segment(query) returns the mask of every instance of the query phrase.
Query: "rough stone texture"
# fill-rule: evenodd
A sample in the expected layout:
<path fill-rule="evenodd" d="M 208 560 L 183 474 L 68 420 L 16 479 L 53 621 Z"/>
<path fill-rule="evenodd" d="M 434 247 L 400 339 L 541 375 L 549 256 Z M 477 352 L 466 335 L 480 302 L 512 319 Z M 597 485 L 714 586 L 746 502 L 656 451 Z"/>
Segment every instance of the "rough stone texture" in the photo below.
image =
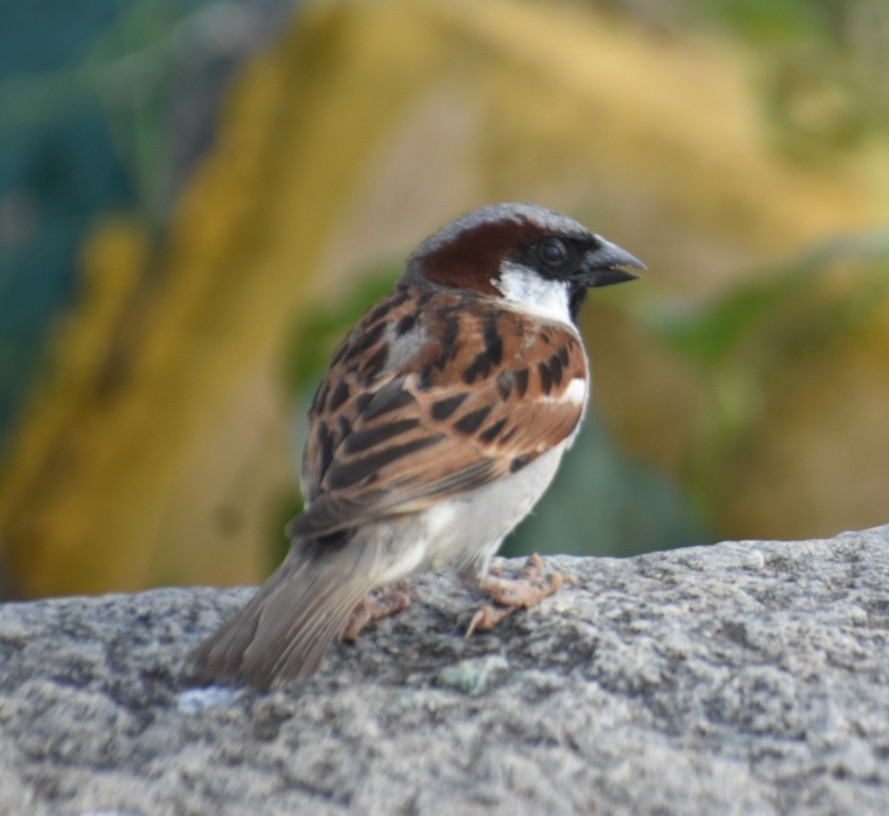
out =
<path fill-rule="evenodd" d="M 262 695 L 230 689 L 189 690 L 178 680 L 185 652 L 249 596 L 248 590 L 168 589 L 138 594 L 11 604 L 0 609 L 0 814 L 214 814 L 606 814 L 889 814 L 889 526 L 825 541 L 727 543 L 622 560 L 558 558 L 548 564 L 576 576 L 578 583 L 528 613 L 517 614 L 493 631 L 465 641 L 460 635 L 475 602 L 451 577 L 431 576 L 421 580 L 413 609 L 378 624 L 355 645 L 335 648 L 314 680 Z"/>

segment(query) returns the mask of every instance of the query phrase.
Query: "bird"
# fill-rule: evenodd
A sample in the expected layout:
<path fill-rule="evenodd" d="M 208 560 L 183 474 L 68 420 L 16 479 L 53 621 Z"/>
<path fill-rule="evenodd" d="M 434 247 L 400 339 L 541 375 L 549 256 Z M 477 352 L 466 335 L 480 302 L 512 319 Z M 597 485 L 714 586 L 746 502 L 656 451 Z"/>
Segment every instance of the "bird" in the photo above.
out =
<path fill-rule="evenodd" d="M 336 350 L 311 404 L 301 472 L 304 508 L 286 527 L 292 544 L 286 559 L 244 607 L 191 653 L 189 660 L 193 682 L 252 686 L 260 690 L 313 675 L 334 639 L 353 639 L 369 621 L 410 605 L 403 581 L 423 571 L 454 569 L 467 586 L 491 598 L 472 617 L 467 632 L 490 628 L 512 611 L 532 605 L 563 586 L 563 575 L 545 572 L 541 559 L 533 555 L 517 578 L 506 578 L 491 566 L 502 541 L 529 513 L 551 483 L 563 455 L 578 435 L 590 394 L 590 368 L 576 321 L 589 289 L 633 280 L 645 266 L 634 256 L 565 215 L 532 203 L 494 203 L 461 215 L 424 241 L 409 257 L 393 292 L 370 307 Z"/>

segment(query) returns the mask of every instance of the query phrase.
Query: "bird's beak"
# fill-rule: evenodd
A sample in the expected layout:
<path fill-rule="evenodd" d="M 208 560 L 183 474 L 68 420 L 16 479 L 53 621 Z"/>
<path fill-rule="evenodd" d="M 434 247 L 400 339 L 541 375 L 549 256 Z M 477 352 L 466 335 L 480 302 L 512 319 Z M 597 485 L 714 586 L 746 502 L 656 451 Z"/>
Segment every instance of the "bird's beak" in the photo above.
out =
<path fill-rule="evenodd" d="M 595 249 L 591 249 L 586 255 L 582 269 L 576 276 L 577 281 L 587 287 L 597 287 L 610 285 L 636 279 L 639 275 L 624 268 L 631 267 L 645 271 L 647 267 L 631 254 L 620 247 L 596 235 L 598 245 Z"/>

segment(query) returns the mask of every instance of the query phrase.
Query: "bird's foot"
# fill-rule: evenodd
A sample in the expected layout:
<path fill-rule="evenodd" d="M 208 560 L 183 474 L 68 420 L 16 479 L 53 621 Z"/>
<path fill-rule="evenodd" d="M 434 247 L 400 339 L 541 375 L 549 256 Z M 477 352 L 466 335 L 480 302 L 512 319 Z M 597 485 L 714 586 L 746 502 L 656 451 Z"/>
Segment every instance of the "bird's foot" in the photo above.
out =
<path fill-rule="evenodd" d="M 565 583 L 574 583 L 574 579 L 556 572 L 545 574 L 543 560 L 536 553 L 528 558 L 519 576 L 514 579 L 501 578 L 499 572 L 490 574 L 479 584 L 479 589 L 490 596 L 495 603 L 483 604 L 475 613 L 464 635 L 468 638 L 475 630 L 488 630 L 516 610 L 529 607 L 562 588 Z"/>
<path fill-rule="evenodd" d="M 405 579 L 393 585 L 372 590 L 367 595 L 352 611 L 349 618 L 339 634 L 339 640 L 354 642 L 362 630 L 370 623 L 398 612 L 409 607 L 411 603 L 411 596 L 409 590 L 409 581 Z"/>

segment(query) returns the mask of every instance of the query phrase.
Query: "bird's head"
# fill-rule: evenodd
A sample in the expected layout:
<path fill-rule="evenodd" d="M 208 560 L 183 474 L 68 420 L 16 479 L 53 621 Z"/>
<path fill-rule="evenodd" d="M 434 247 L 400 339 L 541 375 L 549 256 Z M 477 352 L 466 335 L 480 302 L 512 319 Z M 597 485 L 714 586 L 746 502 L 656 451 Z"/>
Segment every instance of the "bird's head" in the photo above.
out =
<path fill-rule="evenodd" d="M 631 254 L 590 231 L 573 219 L 537 205 L 517 203 L 500 203 L 477 209 L 457 218 L 424 242 L 409 258 L 403 280 L 407 284 L 423 283 L 464 290 L 508 301 L 512 306 L 540 317 L 566 322 L 575 321 L 588 289 L 631 280 L 639 276 L 626 267 L 645 270 L 645 266 Z"/>

